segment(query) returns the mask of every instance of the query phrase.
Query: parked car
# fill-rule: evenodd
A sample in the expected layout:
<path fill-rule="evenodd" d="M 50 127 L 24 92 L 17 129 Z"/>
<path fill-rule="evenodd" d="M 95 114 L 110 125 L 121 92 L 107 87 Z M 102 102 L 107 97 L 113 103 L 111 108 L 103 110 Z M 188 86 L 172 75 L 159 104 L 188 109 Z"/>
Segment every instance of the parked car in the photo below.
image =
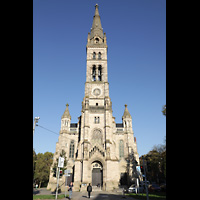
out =
<path fill-rule="evenodd" d="M 135 184 L 131 185 L 128 189 L 128 192 L 132 193 L 136 193 L 136 185 Z M 138 190 L 139 188 L 139 193 L 141 193 L 145 190 L 144 189 L 140 184 L 139 186 Z"/>
<path fill-rule="evenodd" d="M 154 192 L 161 191 L 161 189 L 159 185 L 155 184 L 150 184 L 148 188 L 150 192 Z"/>

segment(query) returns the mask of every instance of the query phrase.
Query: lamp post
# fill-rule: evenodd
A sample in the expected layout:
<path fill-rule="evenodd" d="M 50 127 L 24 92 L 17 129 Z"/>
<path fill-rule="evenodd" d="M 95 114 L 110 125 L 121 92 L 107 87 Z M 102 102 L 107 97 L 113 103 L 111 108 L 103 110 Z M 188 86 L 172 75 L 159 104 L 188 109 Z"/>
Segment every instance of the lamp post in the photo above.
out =
<path fill-rule="evenodd" d="M 36 122 L 37 123 L 39 122 L 37 121 L 41 118 L 39 117 L 35 117 L 34 120 L 33 130 L 33 134 L 34 136 L 35 126 L 37 126 Z"/>

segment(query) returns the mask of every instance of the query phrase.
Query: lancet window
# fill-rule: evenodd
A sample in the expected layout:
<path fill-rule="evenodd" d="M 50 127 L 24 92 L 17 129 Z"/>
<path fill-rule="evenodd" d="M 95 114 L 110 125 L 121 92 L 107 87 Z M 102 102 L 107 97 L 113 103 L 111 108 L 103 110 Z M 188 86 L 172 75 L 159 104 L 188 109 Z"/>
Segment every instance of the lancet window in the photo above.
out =
<path fill-rule="evenodd" d="M 125 157 L 124 156 L 124 144 L 123 140 L 120 140 L 119 145 L 119 158 Z"/>
<path fill-rule="evenodd" d="M 98 81 L 102 81 L 102 69 L 101 65 L 99 65 L 98 70 Z"/>
<path fill-rule="evenodd" d="M 74 140 L 72 140 L 70 144 L 69 154 L 69 158 L 74 158 Z"/>
<path fill-rule="evenodd" d="M 96 54 L 97 53 L 93 52 L 93 59 L 96 59 Z"/>
<path fill-rule="evenodd" d="M 94 123 L 100 123 L 100 118 L 99 117 L 95 117 L 94 119 Z"/>
<path fill-rule="evenodd" d="M 98 58 L 100 61 L 101 57 L 101 52 L 99 52 L 98 54 Z"/>
<path fill-rule="evenodd" d="M 96 81 L 96 67 L 97 66 L 93 65 L 92 72 L 92 81 Z"/>

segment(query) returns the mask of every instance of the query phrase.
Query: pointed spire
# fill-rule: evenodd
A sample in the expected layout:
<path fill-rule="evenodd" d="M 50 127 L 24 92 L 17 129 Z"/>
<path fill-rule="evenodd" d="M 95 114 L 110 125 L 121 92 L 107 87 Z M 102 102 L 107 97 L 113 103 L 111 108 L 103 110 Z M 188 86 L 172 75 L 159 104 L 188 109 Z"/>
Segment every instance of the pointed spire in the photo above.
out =
<path fill-rule="evenodd" d="M 122 117 L 122 118 L 129 117 L 131 118 L 131 116 L 128 110 L 127 105 L 128 104 L 125 104 L 125 108 L 124 113 Z"/>
<path fill-rule="evenodd" d="M 71 121 L 71 118 L 68 107 L 69 105 L 67 102 L 65 111 L 61 118 L 70 118 Z"/>
<path fill-rule="evenodd" d="M 92 38 L 96 35 L 101 36 L 99 37 L 103 38 L 103 30 L 101 24 L 100 16 L 99 14 L 98 7 L 99 7 L 97 3 L 95 6 L 95 14 L 93 18 L 93 23 L 92 25 L 90 38 Z"/>

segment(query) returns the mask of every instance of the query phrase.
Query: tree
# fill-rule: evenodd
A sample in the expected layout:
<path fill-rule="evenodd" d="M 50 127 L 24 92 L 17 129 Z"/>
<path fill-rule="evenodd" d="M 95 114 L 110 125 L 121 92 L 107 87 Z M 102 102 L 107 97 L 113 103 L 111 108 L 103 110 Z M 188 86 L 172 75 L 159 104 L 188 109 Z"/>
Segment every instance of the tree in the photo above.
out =
<path fill-rule="evenodd" d="M 166 106 L 165 104 L 162 108 L 162 112 L 165 117 L 166 115 Z"/>
<path fill-rule="evenodd" d="M 133 150 L 132 150 L 125 159 L 127 162 L 126 168 L 127 184 L 129 185 L 134 182 L 135 182 L 136 179 L 140 177 L 139 176 L 137 172 L 136 167 L 138 164 L 138 162 L 136 160 Z"/>
<path fill-rule="evenodd" d="M 43 183 L 44 186 L 45 185 L 48 183 L 49 178 L 50 168 L 52 164 L 53 160 L 53 153 L 49 152 L 45 152 L 44 154 L 40 153 L 37 154 L 37 158 L 35 166 L 34 180 L 35 178 L 36 183 L 39 183 L 39 189 Z"/>
<path fill-rule="evenodd" d="M 165 182 L 166 176 L 166 146 L 164 145 L 155 145 L 152 149 L 152 150 L 147 153 L 149 154 L 143 155 L 146 163 L 146 165 L 144 167 L 146 166 L 146 170 L 147 180 L 149 180 L 151 182 L 161 183 Z M 140 162 L 142 163 L 142 155 L 140 158 Z"/>
<path fill-rule="evenodd" d="M 36 162 L 37 158 L 37 156 L 35 150 L 33 148 L 33 178 L 34 180 L 35 167 Z"/>

